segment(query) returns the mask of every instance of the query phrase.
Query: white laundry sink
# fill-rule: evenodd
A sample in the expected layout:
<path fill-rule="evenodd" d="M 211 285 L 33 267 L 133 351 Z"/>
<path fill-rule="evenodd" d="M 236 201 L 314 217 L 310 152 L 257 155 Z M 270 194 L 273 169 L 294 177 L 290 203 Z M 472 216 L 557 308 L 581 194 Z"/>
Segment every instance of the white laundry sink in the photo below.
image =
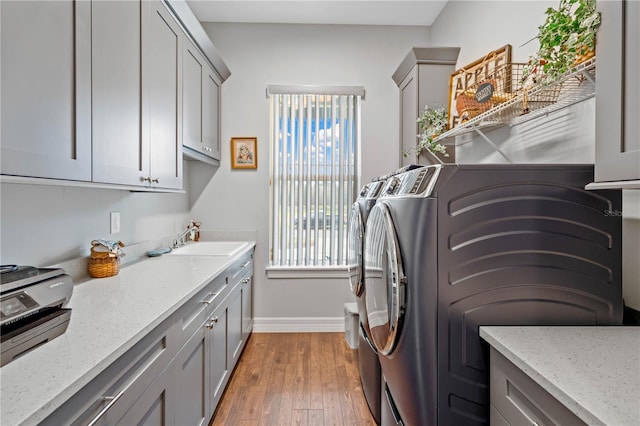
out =
<path fill-rule="evenodd" d="M 168 255 L 202 256 L 233 256 L 248 246 L 249 243 L 241 241 L 205 241 L 203 242 L 189 243 L 181 247 L 172 250 Z"/>

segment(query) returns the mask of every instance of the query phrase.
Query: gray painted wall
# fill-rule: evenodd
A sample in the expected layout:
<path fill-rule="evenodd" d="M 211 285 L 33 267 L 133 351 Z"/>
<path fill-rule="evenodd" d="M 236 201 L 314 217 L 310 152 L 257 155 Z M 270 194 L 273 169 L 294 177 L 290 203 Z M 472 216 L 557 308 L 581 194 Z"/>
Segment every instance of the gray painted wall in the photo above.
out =
<path fill-rule="evenodd" d="M 269 105 L 265 90 L 268 84 L 317 85 L 363 85 L 366 91 L 365 99 L 362 103 L 362 153 L 361 178 L 363 183 L 398 167 L 398 111 L 399 93 L 391 76 L 412 46 L 428 46 L 428 27 L 393 27 L 306 25 L 268 25 L 207 23 L 203 26 L 233 73 L 222 87 L 222 166 L 194 204 L 191 215 L 203 222 L 203 228 L 228 229 L 257 229 L 255 291 L 255 314 L 257 318 L 343 317 L 343 302 L 352 300 L 346 279 L 267 279 L 264 266 L 268 264 L 269 227 Z M 257 136 L 259 165 L 257 171 L 231 170 L 229 166 L 229 139 L 234 136 Z M 198 180 L 195 169 L 192 179 Z"/>

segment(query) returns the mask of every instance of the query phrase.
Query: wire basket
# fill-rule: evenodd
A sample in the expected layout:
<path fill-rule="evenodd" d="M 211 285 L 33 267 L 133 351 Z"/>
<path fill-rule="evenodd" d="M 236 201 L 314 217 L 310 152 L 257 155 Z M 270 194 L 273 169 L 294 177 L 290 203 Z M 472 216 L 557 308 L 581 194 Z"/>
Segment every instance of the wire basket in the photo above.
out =
<path fill-rule="evenodd" d="M 118 242 L 118 247 L 116 251 L 112 251 L 103 246 L 100 242 L 94 240 L 91 247 L 88 267 L 88 271 L 91 277 L 97 278 L 110 277 L 118 274 L 121 265 L 120 258 L 123 254 L 119 248 L 124 246 L 123 242 Z"/>
<path fill-rule="evenodd" d="M 468 87 L 464 92 L 459 94 L 456 99 L 456 109 L 462 123 L 501 105 L 507 103 L 511 104 L 520 111 L 515 115 L 525 114 L 531 110 L 538 109 L 555 103 L 558 99 L 561 89 L 561 83 L 546 85 L 538 84 L 533 74 L 523 79 L 524 63 L 511 63 L 497 67 L 495 71 L 482 80 Z M 513 115 L 514 110 L 510 109 L 509 114 Z M 501 119 L 498 114 L 495 119 Z"/>

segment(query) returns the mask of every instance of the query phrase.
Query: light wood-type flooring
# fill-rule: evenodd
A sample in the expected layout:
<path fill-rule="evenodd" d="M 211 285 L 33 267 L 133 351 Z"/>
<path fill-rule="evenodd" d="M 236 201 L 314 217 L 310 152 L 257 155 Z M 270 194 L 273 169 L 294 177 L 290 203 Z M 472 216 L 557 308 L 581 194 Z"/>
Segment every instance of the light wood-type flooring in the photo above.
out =
<path fill-rule="evenodd" d="M 211 422 L 211 426 L 288 425 L 316 425 L 321 426 L 336 425 L 375 426 L 362 391 L 358 369 L 357 350 L 350 349 L 342 333 L 253 333 L 249 339 L 240 360 Z"/>

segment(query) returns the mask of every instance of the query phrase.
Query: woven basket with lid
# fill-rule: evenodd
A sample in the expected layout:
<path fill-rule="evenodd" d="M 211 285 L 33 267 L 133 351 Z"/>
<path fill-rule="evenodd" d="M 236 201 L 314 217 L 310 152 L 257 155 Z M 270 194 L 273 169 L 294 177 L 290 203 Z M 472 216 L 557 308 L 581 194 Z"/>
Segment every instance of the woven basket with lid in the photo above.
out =
<path fill-rule="evenodd" d="M 117 275 L 120 269 L 120 257 L 124 256 L 124 253 L 119 249 L 125 245 L 119 240 L 115 249 L 111 249 L 96 239 L 92 243 L 88 266 L 88 271 L 91 277 L 98 278 L 108 277 Z"/>

